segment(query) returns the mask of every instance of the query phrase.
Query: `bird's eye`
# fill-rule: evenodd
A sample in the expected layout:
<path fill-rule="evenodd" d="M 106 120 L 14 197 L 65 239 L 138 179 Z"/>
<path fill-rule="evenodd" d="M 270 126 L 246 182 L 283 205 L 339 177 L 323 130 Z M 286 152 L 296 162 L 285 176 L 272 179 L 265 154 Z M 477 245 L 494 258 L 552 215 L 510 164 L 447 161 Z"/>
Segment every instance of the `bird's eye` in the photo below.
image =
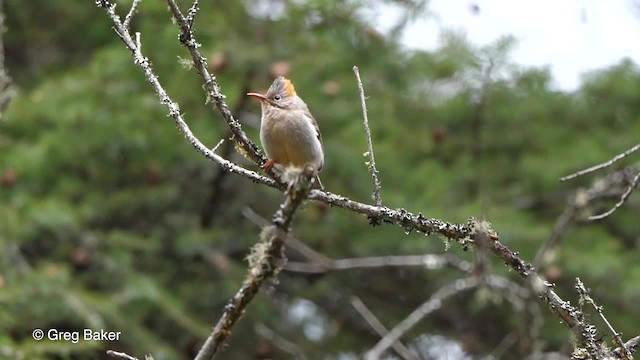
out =
<path fill-rule="evenodd" d="M 274 98 L 275 101 L 279 101 L 281 100 L 281 96 L 279 95 L 275 95 Z"/>

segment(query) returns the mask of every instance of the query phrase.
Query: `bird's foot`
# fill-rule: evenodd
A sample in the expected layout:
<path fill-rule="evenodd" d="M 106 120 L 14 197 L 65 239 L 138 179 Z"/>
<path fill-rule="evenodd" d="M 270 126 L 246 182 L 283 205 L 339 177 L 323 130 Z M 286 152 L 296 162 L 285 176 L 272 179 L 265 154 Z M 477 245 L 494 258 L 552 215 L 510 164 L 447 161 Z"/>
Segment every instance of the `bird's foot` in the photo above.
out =
<path fill-rule="evenodd" d="M 262 166 L 263 170 L 268 172 L 274 165 L 275 163 L 275 161 L 271 159 L 270 159 Z"/>

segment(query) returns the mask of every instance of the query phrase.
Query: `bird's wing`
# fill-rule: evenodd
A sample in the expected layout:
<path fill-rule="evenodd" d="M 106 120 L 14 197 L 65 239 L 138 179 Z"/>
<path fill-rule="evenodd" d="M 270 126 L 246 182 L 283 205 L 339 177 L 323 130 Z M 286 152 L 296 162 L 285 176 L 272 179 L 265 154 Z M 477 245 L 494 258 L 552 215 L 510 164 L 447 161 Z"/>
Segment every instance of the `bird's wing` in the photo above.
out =
<path fill-rule="evenodd" d="M 323 147 L 323 143 L 321 133 L 318 125 L 317 122 L 311 113 L 307 108 L 305 111 L 306 116 L 310 119 L 316 131 L 316 133 L 317 137 Z"/>

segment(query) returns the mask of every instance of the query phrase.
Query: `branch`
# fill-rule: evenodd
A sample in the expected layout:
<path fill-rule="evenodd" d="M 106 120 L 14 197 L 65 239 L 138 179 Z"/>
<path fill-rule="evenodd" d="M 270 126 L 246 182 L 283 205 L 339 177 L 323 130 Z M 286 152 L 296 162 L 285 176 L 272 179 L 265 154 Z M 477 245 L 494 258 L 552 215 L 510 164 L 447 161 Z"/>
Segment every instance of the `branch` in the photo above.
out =
<path fill-rule="evenodd" d="M 307 359 L 300 347 L 294 343 L 286 339 L 279 335 L 273 330 L 269 328 L 263 323 L 258 323 L 253 327 L 256 333 L 272 343 L 283 351 L 295 357 L 295 359 L 301 360 L 305 360 Z"/>
<path fill-rule="evenodd" d="M 384 337 L 388 335 L 388 330 L 375 316 L 366 306 L 359 297 L 353 296 L 351 299 L 351 304 L 356 310 L 376 332 L 379 336 Z M 411 360 L 416 358 L 407 347 L 398 340 L 396 340 L 391 345 L 402 358 Z"/>
<path fill-rule="evenodd" d="M 638 185 L 640 182 L 640 171 L 634 178 L 625 191 L 618 202 L 609 210 L 601 214 L 597 215 L 590 216 L 587 220 L 599 220 L 609 216 L 627 202 L 628 199 L 633 191 Z"/>
<path fill-rule="evenodd" d="M 195 358 L 195 360 L 210 360 L 215 356 L 231 333 L 231 329 L 239 319 L 247 306 L 253 299 L 263 284 L 278 273 L 281 269 L 276 264 L 276 259 L 284 259 L 283 251 L 286 237 L 290 227 L 294 213 L 308 194 L 315 171 L 311 166 L 307 166 L 300 175 L 297 182 L 287 190 L 285 200 L 279 210 L 275 213 L 272 221 L 273 225 L 264 229 L 261 235 L 262 241 L 255 246 L 252 253 L 249 257 L 250 266 L 247 277 L 239 290 L 224 308 L 223 314 Z"/>
<path fill-rule="evenodd" d="M 377 176 L 378 172 L 375 165 L 375 160 L 369 125 L 364 91 L 358 67 L 354 65 L 353 70 L 356 77 L 362 108 L 364 127 L 367 140 L 368 152 L 364 155 L 368 155 L 369 159 L 367 163 L 373 182 L 373 198 L 376 206 L 381 206 L 382 202 L 380 192 L 380 183 Z M 371 223 L 376 225 L 379 220 L 370 218 Z"/>
<path fill-rule="evenodd" d="M 130 27 L 130 23 L 140 4 L 142 0 L 133 0 L 132 6 L 131 7 L 129 11 L 124 20 L 123 25 L 126 29 Z"/>
<path fill-rule="evenodd" d="M 463 279 L 459 279 L 439 289 L 431 298 L 416 309 L 410 315 L 397 325 L 371 349 L 365 355 L 365 360 L 375 360 L 380 359 L 382 354 L 396 341 L 416 324 L 427 316 L 440 308 L 447 299 L 459 293 L 473 288 L 478 285 L 478 279 L 473 277 Z"/>
<path fill-rule="evenodd" d="M 117 352 L 113 350 L 107 350 L 106 354 L 110 356 L 127 360 L 139 360 L 135 357 L 134 357 L 122 352 Z"/>
<path fill-rule="evenodd" d="M 490 250 L 501 259 L 522 278 L 530 282 L 532 288 L 535 292 L 548 306 L 551 312 L 564 323 L 567 327 L 571 329 L 579 343 L 584 343 L 584 336 L 590 324 L 585 321 L 582 313 L 568 302 L 559 297 L 553 290 L 554 285 L 547 282 L 537 273 L 532 265 L 519 257 L 518 253 L 511 250 L 499 241 L 498 234 L 492 230 L 489 223 L 485 222 L 479 222 L 474 219 L 469 220 L 470 228 L 470 236 L 474 240 L 479 237 L 490 239 Z"/>
<path fill-rule="evenodd" d="M 285 270 L 294 272 L 317 273 L 322 273 L 330 271 L 346 270 L 357 268 L 399 267 L 412 266 L 422 266 L 430 270 L 440 269 L 446 267 L 458 269 L 464 272 L 468 272 L 473 268 L 469 262 L 461 260 L 454 256 L 448 255 L 441 255 L 427 254 L 425 255 L 389 256 L 352 258 L 335 260 L 327 259 L 326 261 L 310 263 L 292 262 L 288 262 L 285 267 Z"/>
<path fill-rule="evenodd" d="M 561 178 L 560 181 L 566 181 L 610 166 L 616 162 L 621 160 L 640 149 L 640 144 L 636 144 L 636 145 L 622 153 L 615 156 L 608 161 L 591 167 L 577 172 Z M 633 192 L 640 182 L 640 173 L 638 173 L 621 197 L 619 201 L 610 209 L 602 214 L 590 216 L 587 220 L 599 220 L 609 216 L 626 203 L 632 192 Z"/>
<path fill-rule="evenodd" d="M 624 344 L 620 335 L 612 326 L 603 313 L 602 307 L 597 305 L 594 300 L 590 297 L 589 292 L 579 278 L 576 278 L 576 282 L 575 287 L 580 297 L 580 302 L 586 301 L 589 304 L 594 308 L 600 317 L 612 333 L 613 335 L 613 341 L 620 351 L 622 359 L 627 360 L 633 360 L 633 356 Z"/>
<path fill-rule="evenodd" d="M 243 175 L 254 182 L 282 189 L 287 186 L 254 172 L 243 168 L 219 156 L 207 147 L 193 134 L 180 113 L 179 106 L 169 97 L 156 76 L 149 61 L 142 53 L 139 43 L 140 35 L 136 32 L 136 42 L 131 36 L 128 28 L 124 26 L 119 17 L 115 12 L 115 4 L 111 4 L 108 0 L 97 0 L 98 5 L 105 8 L 114 25 L 114 29 L 117 35 L 121 38 L 125 45 L 132 53 L 134 59 L 134 63 L 142 69 L 149 83 L 151 84 L 159 98 L 161 103 L 167 107 L 169 111 L 169 116 L 173 118 L 184 137 L 196 150 L 208 158 L 216 162 L 225 170 L 234 173 Z"/>
<path fill-rule="evenodd" d="M 255 143 L 250 140 L 243 131 L 240 123 L 232 115 L 225 101 L 225 97 L 219 90 L 217 79 L 208 72 L 206 59 L 201 55 L 198 49 L 201 46 L 196 41 L 193 35 L 192 27 L 197 11 L 197 0 L 188 11 L 187 17 L 183 16 L 175 0 L 167 0 L 171 11 L 181 30 L 179 38 L 181 43 L 188 48 L 195 66 L 202 79 L 205 88 L 207 92 L 208 101 L 212 101 L 217 109 L 221 114 L 233 134 L 233 138 L 237 145 L 237 150 L 243 155 L 261 167 L 265 164 L 267 160 Z M 276 176 L 272 169 L 268 172 L 272 177 Z"/>
<path fill-rule="evenodd" d="M 573 179 L 578 177 L 610 166 L 616 162 L 637 151 L 640 149 L 640 144 L 638 144 L 622 153 L 617 155 L 608 161 L 588 168 L 566 176 L 560 178 L 560 181 L 565 181 Z"/>

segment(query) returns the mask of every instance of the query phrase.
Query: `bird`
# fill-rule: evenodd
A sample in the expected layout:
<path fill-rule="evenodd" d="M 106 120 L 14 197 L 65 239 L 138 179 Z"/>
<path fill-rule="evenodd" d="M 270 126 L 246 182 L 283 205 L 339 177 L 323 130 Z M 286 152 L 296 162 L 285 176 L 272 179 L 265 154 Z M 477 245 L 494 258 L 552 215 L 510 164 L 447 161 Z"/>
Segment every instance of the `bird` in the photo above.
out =
<path fill-rule="evenodd" d="M 278 76 L 265 94 L 250 92 L 246 94 L 257 99 L 261 102 L 261 116 L 260 139 L 268 160 L 263 169 L 267 171 L 273 167 L 281 172 L 285 181 L 290 182 L 295 179 L 302 169 L 309 164 L 313 166 L 318 173 L 324 165 L 324 154 L 322 137 L 317 122 L 309 110 L 307 105 L 297 94 L 294 86 L 290 79 Z M 324 189 L 317 173 L 312 188 Z"/>

